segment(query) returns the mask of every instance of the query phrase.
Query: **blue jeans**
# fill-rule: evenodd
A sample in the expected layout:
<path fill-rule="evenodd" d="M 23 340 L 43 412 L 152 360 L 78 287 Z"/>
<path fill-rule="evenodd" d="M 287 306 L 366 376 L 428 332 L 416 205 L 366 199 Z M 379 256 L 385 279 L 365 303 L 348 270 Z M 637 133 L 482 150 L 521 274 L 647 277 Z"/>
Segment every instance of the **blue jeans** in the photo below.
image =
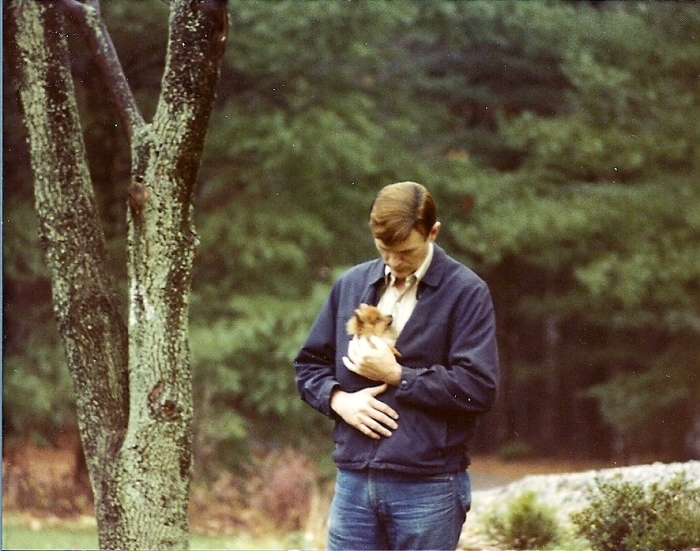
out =
<path fill-rule="evenodd" d="M 329 515 L 328 540 L 328 550 L 334 551 L 390 549 L 395 550 L 455 550 L 471 503 L 470 479 L 467 472 L 430 476 L 411 475 L 373 470 L 357 471 L 340 470 L 337 477 L 335 492 Z"/>

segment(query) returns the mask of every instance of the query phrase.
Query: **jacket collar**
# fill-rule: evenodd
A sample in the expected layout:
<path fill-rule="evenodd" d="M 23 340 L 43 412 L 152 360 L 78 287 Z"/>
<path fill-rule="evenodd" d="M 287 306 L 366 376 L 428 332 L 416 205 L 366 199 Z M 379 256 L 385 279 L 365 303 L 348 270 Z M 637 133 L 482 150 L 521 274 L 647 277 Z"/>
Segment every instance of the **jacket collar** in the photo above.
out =
<path fill-rule="evenodd" d="M 441 247 L 434 243 L 434 248 L 433 257 L 425 275 L 421 278 L 421 282 L 432 287 L 437 287 L 442 279 L 444 273 L 447 256 L 445 252 Z M 384 263 L 380 257 L 374 261 L 370 267 L 369 278 L 370 285 L 384 284 L 385 279 Z"/>
<path fill-rule="evenodd" d="M 443 278 L 448 257 L 444 250 L 436 244 L 434 244 L 434 252 L 432 261 L 421 281 L 422 282 L 432 287 L 437 287 Z"/>

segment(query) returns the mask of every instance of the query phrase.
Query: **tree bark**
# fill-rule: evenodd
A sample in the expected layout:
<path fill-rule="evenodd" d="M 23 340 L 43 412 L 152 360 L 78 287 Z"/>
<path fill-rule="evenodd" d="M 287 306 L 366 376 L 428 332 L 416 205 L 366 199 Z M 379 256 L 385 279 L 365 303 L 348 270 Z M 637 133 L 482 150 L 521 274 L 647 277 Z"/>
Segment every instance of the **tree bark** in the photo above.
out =
<path fill-rule="evenodd" d="M 104 549 L 186 549 L 189 545 L 187 509 L 192 468 L 192 388 L 188 341 L 188 297 L 196 240 L 192 218 L 192 198 L 218 78 L 227 30 L 226 0 L 175 0 L 171 2 L 170 36 L 161 96 L 154 119 L 149 125 L 143 121 L 134 102 L 94 0 L 45 2 L 11 0 L 7 5 L 6 28 L 18 71 L 18 90 L 29 137 L 31 161 L 35 179 L 35 204 L 40 224 L 40 235 L 51 276 L 54 308 L 76 394 L 78 422 L 94 495 L 100 547 Z M 106 247 L 87 164 L 68 58 L 62 8 L 68 8 L 85 30 L 90 50 L 96 55 L 132 145 L 132 178 L 128 190 L 128 245 L 129 301 L 128 323 L 124 321 L 115 286 L 108 271 Z"/>

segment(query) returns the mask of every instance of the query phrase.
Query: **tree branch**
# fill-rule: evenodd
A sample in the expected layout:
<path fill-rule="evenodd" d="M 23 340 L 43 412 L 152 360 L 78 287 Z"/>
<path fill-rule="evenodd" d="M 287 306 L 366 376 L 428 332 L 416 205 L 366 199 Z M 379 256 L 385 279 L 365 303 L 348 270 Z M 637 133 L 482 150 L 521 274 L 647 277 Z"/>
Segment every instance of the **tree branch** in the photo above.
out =
<path fill-rule="evenodd" d="M 119 117 L 125 129 L 129 141 L 133 143 L 132 137 L 145 123 L 124 73 L 115 48 L 101 14 L 99 0 L 62 0 L 63 6 L 78 24 L 89 46 L 89 50 L 95 53 L 97 64 L 104 82 L 113 100 Z"/>
<path fill-rule="evenodd" d="M 189 153 L 178 155 L 177 171 L 182 181 L 194 184 L 201 157 L 212 108 L 217 89 L 228 30 L 227 0 L 174 0 L 171 4 L 171 29 L 159 103 L 153 123 L 157 134 L 166 131 L 180 137 L 174 143 L 186 144 L 190 149 Z"/>

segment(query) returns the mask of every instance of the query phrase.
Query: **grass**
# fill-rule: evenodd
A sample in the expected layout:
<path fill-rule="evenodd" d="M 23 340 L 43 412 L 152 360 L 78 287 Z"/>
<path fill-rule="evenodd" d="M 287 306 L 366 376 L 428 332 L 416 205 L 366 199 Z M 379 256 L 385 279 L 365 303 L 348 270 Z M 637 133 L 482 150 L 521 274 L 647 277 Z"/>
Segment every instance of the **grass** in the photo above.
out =
<path fill-rule="evenodd" d="M 98 541 L 95 527 L 76 522 L 62 522 L 55 520 L 44 522 L 34 519 L 30 519 L 18 514 L 5 512 L 3 516 L 2 537 L 2 550 L 34 549 L 38 550 L 57 549 L 98 549 Z"/>
<path fill-rule="evenodd" d="M 29 519 L 21 514 L 5 512 L 3 516 L 2 533 L 2 550 L 61 550 L 70 549 L 79 550 L 98 549 L 98 540 L 94 520 L 78 522 L 74 521 L 66 522 L 55 519 L 40 520 L 36 519 Z M 227 536 L 222 535 L 191 534 L 190 545 L 191 550 L 240 549 L 252 550 L 283 549 L 300 542 L 300 538 L 293 535 L 281 536 L 270 535 L 261 537 L 255 537 L 245 534 Z"/>

